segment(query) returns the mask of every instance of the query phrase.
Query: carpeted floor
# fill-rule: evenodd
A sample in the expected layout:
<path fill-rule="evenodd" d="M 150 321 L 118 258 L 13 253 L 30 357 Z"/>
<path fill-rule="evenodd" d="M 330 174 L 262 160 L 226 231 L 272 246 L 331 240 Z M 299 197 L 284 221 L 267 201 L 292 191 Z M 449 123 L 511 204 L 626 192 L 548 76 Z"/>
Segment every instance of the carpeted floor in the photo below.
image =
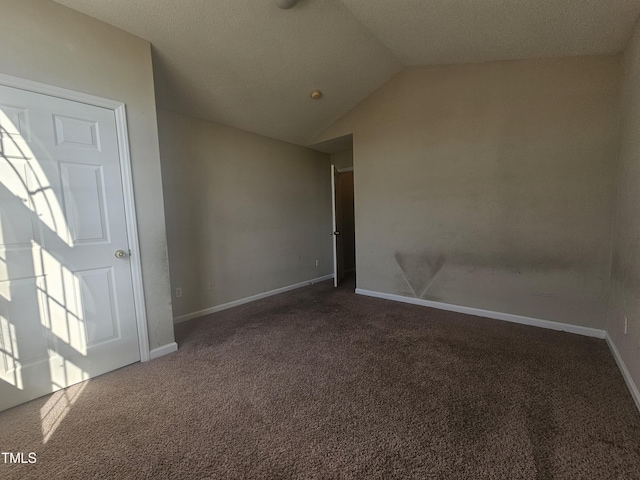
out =
<path fill-rule="evenodd" d="M 326 282 L 232 309 L 181 325 L 176 332 L 180 351 L 145 364 L 136 364 L 0 414 L 0 449 L 4 452 L 36 452 L 37 464 L 0 464 L 0 479 L 179 478 L 289 478 L 588 479 L 640 479 L 640 416 L 604 340 L 595 339 L 353 295 L 351 285 L 335 290 Z"/>

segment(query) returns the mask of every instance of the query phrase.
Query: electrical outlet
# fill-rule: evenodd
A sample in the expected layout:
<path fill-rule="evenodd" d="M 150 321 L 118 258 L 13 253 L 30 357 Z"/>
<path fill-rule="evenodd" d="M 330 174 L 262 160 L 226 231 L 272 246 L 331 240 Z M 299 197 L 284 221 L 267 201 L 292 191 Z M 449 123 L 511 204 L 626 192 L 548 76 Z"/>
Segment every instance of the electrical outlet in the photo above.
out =
<path fill-rule="evenodd" d="M 319 259 L 316 259 L 315 264 L 316 267 L 319 267 Z"/>
<path fill-rule="evenodd" d="M 626 336 L 628 329 L 628 320 L 626 316 L 624 316 L 624 333 Z"/>
<path fill-rule="evenodd" d="M 210 281 L 208 287 L 209 291 L 214 291 L 215 287 L 215 285 L 213 281 Z"/>
<path fill-rule="evenodd" d="M 177 298 L 181 298 L 183 293 L 181 287 L 177 287 L 175 290 L 175 297 Z"/>

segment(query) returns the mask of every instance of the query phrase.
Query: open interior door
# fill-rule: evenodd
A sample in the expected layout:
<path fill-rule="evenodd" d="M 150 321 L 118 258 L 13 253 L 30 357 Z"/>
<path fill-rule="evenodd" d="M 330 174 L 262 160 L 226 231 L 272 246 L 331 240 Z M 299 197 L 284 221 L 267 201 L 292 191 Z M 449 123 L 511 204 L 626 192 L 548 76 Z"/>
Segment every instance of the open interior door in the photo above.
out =
<path fill-rule="evenodd" d="M 340 234 L 342 224 L 341 193 L 338 180 L 339 174 L 334 165 L 331 165 L 332 206 L 332 220 L 333 230 L 331 234 L 333 238 L 334 276 L 334 287 L 337 287 L 344 276 L 344 269 L 343 246 L 342 238 Z"/>

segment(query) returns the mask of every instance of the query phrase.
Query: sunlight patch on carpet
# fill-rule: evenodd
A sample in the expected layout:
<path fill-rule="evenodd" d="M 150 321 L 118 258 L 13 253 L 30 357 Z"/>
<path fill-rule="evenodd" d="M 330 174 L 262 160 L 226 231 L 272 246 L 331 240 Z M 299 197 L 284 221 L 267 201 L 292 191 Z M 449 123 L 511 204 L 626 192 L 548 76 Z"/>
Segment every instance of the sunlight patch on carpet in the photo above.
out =
<path fill-rule="evenodd" d="M 60 390 L 52 394 L 49 399 L 40 410 L 43 439 L 43 444 L 48 441 L 67 415 L 90 381 L 85 381 L 64 389 Z"/>

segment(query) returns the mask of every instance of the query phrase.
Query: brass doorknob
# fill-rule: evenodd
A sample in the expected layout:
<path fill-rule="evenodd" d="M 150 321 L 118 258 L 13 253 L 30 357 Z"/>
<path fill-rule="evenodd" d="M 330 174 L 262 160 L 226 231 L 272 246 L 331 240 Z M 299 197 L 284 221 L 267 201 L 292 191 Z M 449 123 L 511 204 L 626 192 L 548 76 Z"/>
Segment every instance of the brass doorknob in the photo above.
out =
<path fill-rule="evenodd" d="M 117 250 L 115 253 L 115 257 L 120 259 L 125 258 L 127 257 L 127 253 L 123 250 Z"/>

